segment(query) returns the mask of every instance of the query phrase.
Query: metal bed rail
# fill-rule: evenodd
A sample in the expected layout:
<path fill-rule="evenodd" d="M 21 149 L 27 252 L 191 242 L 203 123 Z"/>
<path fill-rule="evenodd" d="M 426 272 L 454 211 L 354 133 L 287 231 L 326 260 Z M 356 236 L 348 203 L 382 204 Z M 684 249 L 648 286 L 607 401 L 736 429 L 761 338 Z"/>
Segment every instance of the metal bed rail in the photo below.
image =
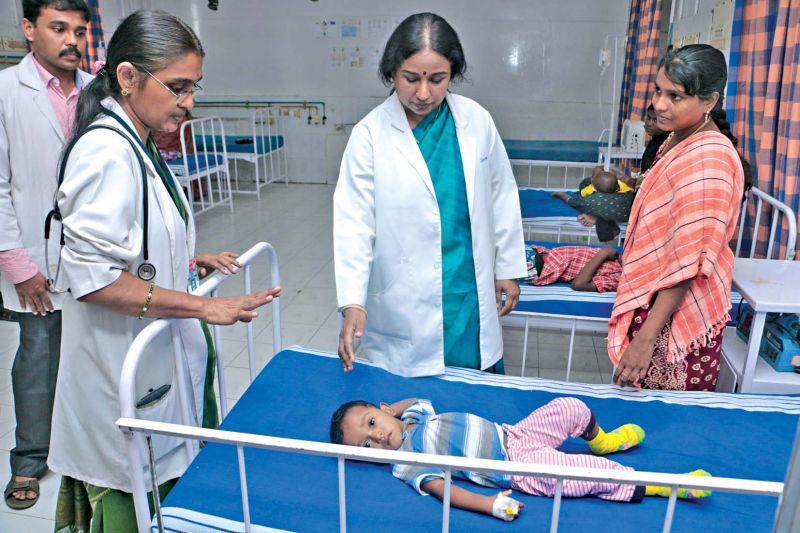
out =
<path fill-rule="evenodd" d="M 345 460 L 349 459 L 367 462 L 439 467 L 445 471 L 445 489 L 442 514 L 442 533 L 449 532 L 450 499 L 452 471 L 463 470 L 543 477 L 557 479 L 550 522 L 550 533 L 556 533 L 558 528 L 564 480 L 591 480 L 625 484 L 666 486 L 671 488 L 662 529 L 663 533 L 670 533 L 676 506 L 678 488 L 697 489 L 778 497 L 782 495 L 784 484 L 779 482 L 716 477 L 705 477 L 642 471 L 611 470 L 556 466 L 416 453 L 392 450 L 383 450 L 218 430 L 214 430 L 122 417 L 116 423 L 126 435 L 148 435 L 157 434 L 234 445 L 237 449 L 245 532 L 251 531 L 250 505 L 243 448 L 248 447 L 337 458 L 338 463 L 339 533 L 347 532 L 345 485 Z M 150 532 L 150 522 L 139 521 L 139 533 Z"/>
<path fill-rule="evenodd" d="M 174 364 L 182 422 L 188 427 L 192 427 L 187 386 L 182 386 L 190 382 L 184 360 L 182 341 L 178 328 L 180 319 L 159 319 L 145 327 L 135 338 L 125 357 L 120 378 L 119 393 L 121 416 L 127 419 L 136 419 L 136 393 L 135 380 L 140 361 L 150 342 L 162 334 L 170 334 L 172 339 Z M 158 458 L 153 458 L 149 440 L 141 433 L 125 432 L 127 453 L 130 467 L 135 508 L 140 531 L 149 531 L 150 515 L 145 478 L 145 465 L 149 465 L 151 480 L 156 486 L 153 468 Z M 271 244 L 260 241 L 237 258 L 243 268 L 238 271 L 243 277 L 244 293 L 251 293 L 251 270 L 253 261 L 262 254 L 266 255 L 266 265 L 271 274 L 271 286 L 280 286 L 280 274 L 277 255 Z M 215 325 L 212 329 L 217 358 L 218 381 L 221 412 L 224 419 L 228 412 L 226 393 L 223 345 L 220 326 Z M 218 296 L 219 286 L 236 275 L 226 275 L 216 272 L 203 282 L 192 294 L 214 297 Z M 280 297 L 272 300 L 273 349 L 276 354 L 281 348 Z M 246 324 L 246 331 L 250 382 L 256 378 L 256 368 L 253 327 L 252 322 Z M 200 450 L 195 440 L 190 438 L 182 446 L 190 462 Z M 160 517 L 160 505 L 156 496 L 155 505 Z"/>
<path fill-rule="evenodd" d="M 591 171 L 599 164 L 595 162 L 581 162 L 541 160 L 511 159 L 510 161 L 512 168 L 517 167 L 527 167 L 527 182 L 526 187 L 541 186 L 548 188 L 551 187 L 550 182 L 551 172 L 563 173 L 561 186 L 565 188 L 569 187 L 568 180 L 571 177 L 577 177 L 573 187 L 576 187 L 581 180 L 591 175 Z M 537 175 L 533 169 L 539 169 L 543 170 L 544 176 Z M 543 179 L 545 184 L 534 184 L 534 179 Z M 557 179 L 556 175 L 553 179 Z"/>
<path fill-rule="evenodd" d="M 214 207 L 227 203 L 232 212 L 233 206 L 227 149 L 223 141 L 221 148 L 214 140 L 219 137 L 225 138 L 224 126 L 220 117 L 212 116 L 188 120 L 181 125 L 180 134 L 184 175 L 177 177 L 187 188 L 189 203 L 195 215 L 200 214 Z M 194 140 L 194 153 L 188 153 L 187 138 L 188 129 L 188 138 Z M 193 182 L 198 183 L 198 198 L 194 198 Z M 190 157 L 194 164 L 194 171 L 190 172 Z M 217 160 L 218 156 L 222 156 L 222 163 Z"/>
<path fill-rule="evenodd" d="M 288 184 L 288 161 L 285 148 L 286 144 L 286 138 L 283 131 L 283 125 L 279 109 L 272 107 L 258 107 L 253 112 L 249 120 L 251 124 L 251 137 L 253 145 L 253 152 L 231 152 L 230 158 L 234 161 L 234 192 L 238 194 L 254 194 L 260 199 L 260 189 L 268 184 L 282 180 L 284 184 Z M 239 159 L 253 164 L 254 174 L 254 190 L 242 188 L 239 182 L 238 165 Z M 278 146 L 278 140 L 282 136 L 284 141 L 283 146 Z M 263 153 L 258 150 L 260 145 Z M 273 147 L 273 138 L 275 142 Z"/>
<path fill-rule="evenodd" d="M 774 245 L 781 214 L 786 221 L 787 233 L 786 252 L 782 260 L 794 260 L 795 254 L 797 231 L 796 214 L 789 206 L 757 188 L 753 187 L 747 195 L 754 201 L 755 216 L 752 226 L 751 245 L 747 257 L 753 258 L 755 256 L 758 232 L 761 224 L 761 217 L 765 203 L 771 210 L 771 220 L 769 226 L 769 236 L 767 242 L 766 259 L 781 259 L 780 257 L 773 257 L 773 252 L 778 250 Z M 741 250 L 745 227 L 745 221 L 748 210 L 745 205 L 741 210 L 738 234 L 735 253 L 736 257 L 742 257 Z"/>

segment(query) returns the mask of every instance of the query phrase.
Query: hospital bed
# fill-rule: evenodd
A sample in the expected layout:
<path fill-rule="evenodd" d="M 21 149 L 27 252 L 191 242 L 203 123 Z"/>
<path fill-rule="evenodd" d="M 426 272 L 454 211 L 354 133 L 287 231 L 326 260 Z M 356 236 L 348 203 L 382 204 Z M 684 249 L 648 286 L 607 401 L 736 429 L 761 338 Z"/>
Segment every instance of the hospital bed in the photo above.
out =
<path fill-rule="evenodd" d="M 716 531 L 722 523 L 727 533 L 767 531 L 773 519 L 800 411 L 800 398 L 792 397 L 629 390 L 612 386 L 569 384 L 539 379 L 491 375 L 467 369 L 447 369 L 443 376 L 404 379 L 360 361 L 354 372 L 344 374 L 338 356 L 297 347 L 279 352 L 255 378 L 255 352 L 251 327 L 245 328 L 252 384 L 229 414 L 224 398 L 224 353 L 218 349 L 223 422 L 219 430 L 136 419 L 135 378 L 141 356 L 156 336 L 169 333 L 176 322 L 160 319 L 138 334 L 126 357 L 120 382 L 121 429 L 125 432 L 140 531 L 332 531 L 409 531 L 448 530 L 493 531 L 499 527 L 544 532 L 548 516 L 551 531 L 582 531 L 599 523 L 613 523 L 615 531 Z M 642 471 L 623 472 L 468 459 L 341 446 L 326 444 L 329 416 L 341 403 L 357 398 L 378 401 L 414 396 L 429 398 L 439 411 L 467 410 L 497 421 L 515 422 L 556 396 L 577 396 L 587 403 L 607 428 L 631 421 L 644 424 L 648 437 L 641 446 L 613 458 Z M 552 477 L 559 480 L 554 500 L 515 494 L 525 505 L 521 518 L 511 524 L 499 524 L 496 518 L 449 508 L 450 470 L 463 468 Z M 700 502 L 677 502 L 673 499 L 647 498 L 640 504 L 618 504 L 590 498 L 562 500 L 561 494 L 563 479 L 595 479 L 616 482 L 710 489 L 716 494 Z M 163 503 L 156 499 L 156 516 L 151 527 L 147 497 L 149 464 L 158 462 L 147 442 L 166 436 L 178 437 L 181 444 L 171 453 L 186 453 L 194 461 Z M 446 471 L 447 488 L 444 506 L 433 498 L 424 498 L 391 476 L 388 467 L 371 463 L 436 464 Z M 280 284 L 277 257 L 270 245 L 262 242 L 241 255 L 246 290 L 250 290 L 251 263 L 258 254 L 268 254 L 272 286 Z M 223 281 L 236 278 L 215 274 L 195 291 L 199 294 L 215 294 Z M 280 304 L 278 298 L 272 303 L 274 351 L 280 350 Z M 174 350 L 177 382 L 186 380 L 181 349 Z M 712 472 L 715 478 L 700 478 L 674 474 L 701 467 Z M 568 453 L 586 453 L 585 444 L 571 441 L 561 448 Z M 770 453 L 764 453 L 764 439 L 752 435 L 769 436 Z M 191 420 L 184 393 L 184 422 Z M 470 485 L 471 490 L 492 494 L 493 490 Z M 218 326 L 214 328 L 217 347 L 221 348 Z M 650 472 L 654 466 L 671 474 Z"/>
<path fill-rule="evenodd" d="M 597 240 L 596 227 L 584 227 L 577 219 L 579 212 L 562 201 L 551 196 L 556 191 L 571 192 L 575 190 L 548 188 L 519 188 L 519 196 L 523 228 L 526 240 L 533 239 L 535 235 L 545 235 L 556 242 L 562 242 L 562 237 L 568 236 L 582 238 L 588 243 Z M 617 245 L 621 245 L 627 228 L 627 224 L 619 223 L 620 230 L 616 239 Z"/>
<path fill-rule="evenodd" d="M 227 204 L 232 212 L 233 206 L 228 161 L 228 155 L 225 145 L 219 146 L 204 140 L 219 136 L 225 136 L 223 123 L 219 117 L 208 117 L 189 120 L 183 123 L 180 128 L 181 148 L 180 158 L 167 162 L 169 167 L 187 193 L 187 197 L 195 215 L 198 215 L 215 207 Z M 194 139 L 194 147 L 188 146 L 187 139 Z"/>
<path fill-rule="evenodd" d="M 597 165 L 599 143 L 592 141 L 552 141 L 511 139 L 503 141 L 519 187 L 546 187 L 559 186 L 565 188 L 576 188 L 581 180 L 591 174 L 591 170 Z"/>
<path fill-rule="evenodd" d="M 577 332 L 603 333 L 607 331 L 607 327 L 616 293 L 600 293 L 574 291 L 565 282 L 546 286 L 521 285 L 520 301 L 515 310 L 503 320 L 504 326 L 523 327 L 522 360 L 520 376 L 524 375 L 527 359 L 530 328 L 557 330 L 569 330 L 569 338 L 565 381 L 569 381 L 574 352 L 575 336 Z M 767 217 L 770 221 L 766 251 L 766 259 L 782 259 L 776 257 L 778 247 L 776 246 L 777 228 L 782 216 L 791 221 L 785 237 L 786 251 L 783 260 L 791 260 L 795 254 L 796 232 L 794 228 L 794 213 L 787 205 L 754 187 L 748 194 L 749 203 L 743 207 L 737 237 L 736 256 L 754 257 L 757 251 L 755 241 L 747 248 L 742 244 L 754 240 L 745 236 L 744 213 L 747 208 L 753 208 L 754 223 L 753 227 L 757 228 L 761 219 Z M 731 296 L 733 310 L 737 310 L 742 299 L 739 293 L 733 289 Z M 723 350 L 723 366 L 720 379 L 727 383 L 726 376 L 729 366 Z M 565 245 L 560 243 L 533 242 L 547 248 Z M 734 331 L 727 331 L 726 335 L 734 335 Z"/>
<path fill-rule="evenodd" d="M 336 355 L 295 347 L 276 354 L 216 430 L 140 420 L 133 416 L 132 404 L 117 423 L 129 438 L 131 455 L 141 459 L 133 474 L 138 477 L 136 499 L 141 531 L 286 531 L 450 531 L 495 531 L 501 528 L 518 531 L 588 531 L 603 523 L 622 533 L 649 531 L 724 531 L 728 533 L 755 533 L 771 529 L 800 411 L 800 398 L 792 397 L 628 390 L 606 385 L 567 384 L 543 379 L 488 375 L 474 370 L 448 369 L 441 377 L 401 378 L 363 362 L 346 375 Z M 642 445 L 612 458 L 642 471 L 624 472 L 573 468 L 417 454 L 326 444 L 329 418 L 339 404 L 356 398 L 391 401 L 412 396 L 428 398 L 439 411 L 469 411 L 496 421 L 517 422 L 535 408 L 558 396 L 575 396 L 586 402 L 606 428 L 633 421 L 643 425 L 648 435 Z M 569 479 L 596 479 L 625 483 L 704 488 L 715 491 L 709 499 L 693 502 L 648 497 L 640 504 L 619 504 L 591 498 L 561 499 L 561 480 L 554 499 L 513 494 L 526 505 L 516 522 L 501 524 L 495 518 L 449 507 L 450 470 L 466 468 Z M 167 498 L 158 505 L 158 513 L 151 526 L 144 490 L 148 483 L 142 459 L 148 456 L 144 435 L 187 437 L 194 455 L 197 440 L 206 443 Z M 391 475 L 386 463 L 437 465 L 446 471 L 447 490 L 444 505 L 432 497 L 422 497 Z M 128 362 L 147 346 L 137 338 L 138 347 L 129 351 L 124 377 L 136 372 L 136 367 Z M 121 401 L 133 402 L 132 378 L 125 377 L 120 389 Z M 674 474 L 702 467 L 717 476 L 709 479 Z M 586 453 L 587 445 L 575 439 L 561 447 L 567 453 Z M 453 482 L 477 492 L 493 494 L 496 490 Z M 764 437 L 769 436 L 769 452 L 764 451 Z"/>
<path fill-rule="evenodd" d="M 288 185 L 288 163 L 285 150 L 285 139 L 282 129 L 282 123 L 277 108 L 264 107 L 255 109 L 250 119 L 251 127 L 251 135 L 243 136 L 217 136 L 204 138 L 206 143 L 219 148 L 224 147 L 234 164 L 233 192 L 239 194 L 255 194 L 259 199 L 261 188 L 270 183 L 281 181 Z M 254 182 L 252 187 L 239 178 L 238 165 L 239 160 L 253 165 L 254 173 Z"/>

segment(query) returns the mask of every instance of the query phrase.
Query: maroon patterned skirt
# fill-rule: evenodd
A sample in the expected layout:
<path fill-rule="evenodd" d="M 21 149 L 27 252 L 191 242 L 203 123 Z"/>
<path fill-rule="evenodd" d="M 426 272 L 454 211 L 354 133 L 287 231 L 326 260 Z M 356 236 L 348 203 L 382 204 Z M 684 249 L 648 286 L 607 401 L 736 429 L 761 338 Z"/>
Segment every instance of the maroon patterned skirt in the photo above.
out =
<path fill-rule="evenodd" d="M 722 331 L 707 343 L 705 347 L 698 348 L 688 353 L 683 360 L 670 363 L 667 359 L 667 346 L 670 333 L 670 324 L 667 323 L 657 338 L 652 359 L 641 388 L 667 390 L 708 391 L 714 391 L 719 373 L 720 355 L 723 333 Z M 649 306 L 636 309 L 628 336 L 630 341 L 639 330 L 649 314 Z"/>

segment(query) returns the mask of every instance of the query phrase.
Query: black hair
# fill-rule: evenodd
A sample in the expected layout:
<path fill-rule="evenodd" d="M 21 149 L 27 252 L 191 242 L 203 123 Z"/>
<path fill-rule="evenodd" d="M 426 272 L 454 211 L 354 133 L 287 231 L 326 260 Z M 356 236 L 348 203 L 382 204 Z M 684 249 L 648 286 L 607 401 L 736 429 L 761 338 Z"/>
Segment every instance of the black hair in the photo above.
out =
<path fill-rule="evenodd" d="M 203 57 L 204 51 L 196 34 L 184 21 L 164 11 L 139 10 L 124 19 L 117 28 L 108 44 L 106 64 L 96 77 L 81 93 L 77 106 L 74 130 L 76 134 L 93 122 L 101 110 L 101 101 L 106 97 L 119 95 L 120 88 L 116 72 L 118 66 L 124 62 L 129 62 L 139 71 L 157 72 L 167 67 L 174 61 L 190 53 L 195 53 Z"/>
<path fill-rule="evenodd" d="M 682 85 L 687 95 L 696 96 L 702 100 L 707 100 L 713 97 L 714 92 L 718 93 L 719 97 L 714 107 L 710 112 L 710 116 L 722 134 L 726 136 L 738 152 L 738 139 L 733 135 L 723 103 L 727 78 L 727 66 L 725 58 L 722 52 L 707 44 L 693 44 L 671 50 L 660 60 L 658 69 L 663 68 L 666 76 L 674 83 Z M 739 153 L 744 172 L 744 188 L 745 194 L 752 186 L 753 178 L 752 167 L 746 159 Z"/>
<path fill-rule="evenodd" d="M 371 407 L 378 408 L 378 406 L 370 402 L 362 400 L 354 400 L 342 404 L 332 415 L 330 423 L 330 441 L 334 444 L 343 444 L 344 435 L 343 434 L 342 425 L 343 421 L 349 410 L 355 407 Z"/>
<path fill-rule="evenodd" d="M 22 0 L 23 17 L 35 25 L 37 20 L 41 13 L 41 10 L 45 8 L 53 8 L 59 11 L 81 11 L 84 21 L 89 22 L 91 15 L 89 8 L 84 0 Z"/>
<path fill-rule="evenodd" d="M 385 85 L 391 86 L 393 76 L 403 62 L 411 56 L 420 51 L 428 48 L 442 55 L 449 61 L 451 69 L 451 80 L 458 81 L 463 79 L 467 67 L 462 46 L 456 32 L 445 19 L 438 15 L 431 13 L 419 13 L 410 16 L 403 20 L 393 32 L 387 42 L 379 64 L 379 76 Z"/>

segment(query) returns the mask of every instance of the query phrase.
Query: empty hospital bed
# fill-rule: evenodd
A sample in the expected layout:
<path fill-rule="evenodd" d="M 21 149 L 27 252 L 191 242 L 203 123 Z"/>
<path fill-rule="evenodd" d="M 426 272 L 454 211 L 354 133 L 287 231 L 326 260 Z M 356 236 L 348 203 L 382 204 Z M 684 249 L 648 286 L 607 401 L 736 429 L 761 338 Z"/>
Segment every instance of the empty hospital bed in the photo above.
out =
<path fill-rule="evenodd" d="M 254 194 L 260 198 L 261 188 L 270 183 L 281 181 L 288 184 L 288 163 L 285 150 L 285 137 L 282 130 L 282 121 L 276 108 L 266 107 L 256 109 L 250 117 L 251 135 L 219 135 L 204 137 L 205 142 L 221 150 L 223 146 L 234 165 L 233 192 L 239 194 Z M 238 161 L 243 161 L 253 165 L 254 181 L 252 185 L 239 178 Z"/>
<path fill-rule="evenodd" d="M 189 120 L 183 123 L 180 128 L 181 150 L 180 157 L 167 162 L 170 169 L 187 192 L 187 197 L 195 216 L 215 207 L 227 204 L 232 212 L 233 206 L 228 161 L 228 153 L 225 145 L 217 145 L 207 140 L 216 136 L 225 137 L 224 127 L 219 117 L 208 117 Z M 186 139 L 194 139 L 193 145 L 188 143 Z"/>

